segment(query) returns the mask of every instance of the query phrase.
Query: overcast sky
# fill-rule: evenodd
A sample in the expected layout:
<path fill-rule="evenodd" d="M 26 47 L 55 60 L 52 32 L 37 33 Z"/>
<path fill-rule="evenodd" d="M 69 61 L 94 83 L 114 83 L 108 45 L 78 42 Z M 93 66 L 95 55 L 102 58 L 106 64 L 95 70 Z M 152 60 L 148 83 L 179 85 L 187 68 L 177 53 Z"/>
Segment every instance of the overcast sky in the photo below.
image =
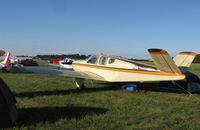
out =
<path fill-rule="evenodd" d="M 181 51 L 191 51 L 200 52 L 200 0 L 0 0 L 0 48 L 11 52 L 15 55 L 59 54 L 70 54 L 74 53 L 89 54 L 102 53 L 116 55 L 120 55 L 125 57 L 140 58 L 148 58 L 147 48 L 162 48 L 168 50 L 172 56 Z"/>

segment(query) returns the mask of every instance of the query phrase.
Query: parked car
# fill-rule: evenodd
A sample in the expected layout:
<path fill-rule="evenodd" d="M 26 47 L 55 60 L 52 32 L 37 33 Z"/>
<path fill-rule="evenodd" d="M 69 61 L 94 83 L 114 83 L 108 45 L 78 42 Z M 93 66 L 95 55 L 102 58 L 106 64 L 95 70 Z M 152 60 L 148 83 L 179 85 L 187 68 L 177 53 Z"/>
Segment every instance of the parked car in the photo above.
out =
<path fill-rule="evenodd" d="M 35 61 L 31 59 L 24 59 L 20 61 L 20 65 L 21 64 L 24 66 L 38 66 L 38 63 Z"/>

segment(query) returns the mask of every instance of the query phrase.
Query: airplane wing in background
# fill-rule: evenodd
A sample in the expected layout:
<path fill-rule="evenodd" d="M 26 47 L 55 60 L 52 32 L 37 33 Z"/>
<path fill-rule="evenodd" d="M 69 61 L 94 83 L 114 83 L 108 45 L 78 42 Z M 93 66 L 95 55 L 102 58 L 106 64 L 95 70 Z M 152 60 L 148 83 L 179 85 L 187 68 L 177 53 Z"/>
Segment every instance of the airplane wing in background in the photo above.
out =
<path fill-rule="evenodd" d="M 58 75 L 72 77 L 74 78 L 89 79 L 97 80 L 106 81 L 104 78 L 96 74 L 89 72 L 78 72 L 70 70 L 64 70 L 50 69 L 44 68 L 28 67 L 21 67 L 21 69 L 25 72 L 29 72 L 43 74 Z"/>

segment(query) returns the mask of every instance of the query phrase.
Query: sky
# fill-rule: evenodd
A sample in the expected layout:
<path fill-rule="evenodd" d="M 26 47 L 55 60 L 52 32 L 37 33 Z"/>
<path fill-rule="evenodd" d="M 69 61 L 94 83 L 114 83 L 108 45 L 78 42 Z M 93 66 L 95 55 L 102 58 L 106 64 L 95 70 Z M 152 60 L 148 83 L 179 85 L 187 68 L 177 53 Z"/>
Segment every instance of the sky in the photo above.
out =
<path fill-rule="evenodd" d="M 49 54 L 71 54 L 75 53 L 88 54 L 97 54 L 101 53 L 114 55 L 118 55 L 129 58 L 148 58 L 149 56 L 147 49 L 150 48 L 158 48 L 165 49 L 173 56 L 181 51 L 193 51 L 200 53 L 200 0 L 0 0 L 0 48 L 10 52 L 14 55 L 26 55 Z"/>

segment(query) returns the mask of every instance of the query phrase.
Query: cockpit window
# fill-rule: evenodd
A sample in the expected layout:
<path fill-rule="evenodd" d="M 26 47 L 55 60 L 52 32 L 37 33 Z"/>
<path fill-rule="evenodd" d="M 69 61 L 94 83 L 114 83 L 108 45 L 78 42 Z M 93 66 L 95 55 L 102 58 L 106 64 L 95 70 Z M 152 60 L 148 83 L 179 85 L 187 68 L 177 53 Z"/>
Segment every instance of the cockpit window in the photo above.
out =
<path fill-rule="evenodd" d="M 106 63 L 107 58 L 103 56 L 101 58 L 100 56 L 99 64 L 103 65 L 107 64 Z"/>
<path fill-rule="evenodd" d="M 89 56 L 87 63 L 96 64 L 97 62 L 97 56 L 91 56 L 90 58 Z"/>
<path fill-rule="evenodd" d="M 109 64 L 111 64 L 115 62 L 115 59 L 111 58 L 109 61 Z"/>
<path fill-rule="evenodd" d="M 68 65 L 72 65 L 73 61 L 72 59 L 66 58 L 66 60 L 65 58 L 63 62 L 60 63 Z"/>

